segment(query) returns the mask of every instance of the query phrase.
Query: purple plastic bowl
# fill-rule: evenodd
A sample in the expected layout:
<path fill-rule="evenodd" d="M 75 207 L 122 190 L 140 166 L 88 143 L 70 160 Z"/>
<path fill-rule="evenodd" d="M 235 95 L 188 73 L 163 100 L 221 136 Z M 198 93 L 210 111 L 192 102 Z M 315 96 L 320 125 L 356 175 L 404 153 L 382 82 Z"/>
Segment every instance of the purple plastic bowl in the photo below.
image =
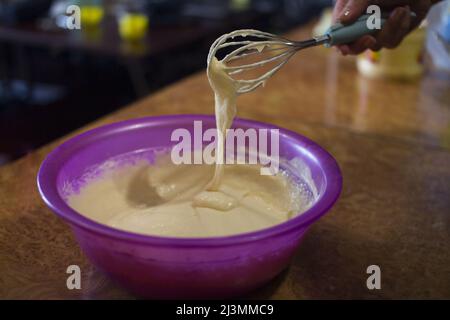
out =
<path fill-rule="evenodd" d="M 37 177 L 39 191 L 46 204 L 59 216 L 69 223 L 81 248 L 94 265 L 107 274 L 115 281 L 138 296 L 149 298 L 221 298 L 239 296 L 263 285 L 287 267 L 308 227 L 331 208 L 341 192 L 342 178 L 338 165 L 331 155 L 314 142 L 296 133 L 267 124 L 241 119 L 234 120 L 233 128 L 280 129 L 280 157 L 287 159 L 300 156 L 309 167 L 320 197 L 309 210 L 280 225 L 254 232 L 232 236 L 208 238 L 173 238 L 141 235 L 112 228 L 89 219 L 70 208 L 62 196 L 64 185 L 80 177 L 89 168 L 112 157 L 138 150 L 175 145 L 170 140 L 171 132 L 178 128 L 185 128 L 193 132 L 193 120 L 202 120 L 204 129 L 215 127 L 215 116 L 199 115 L 178 115 L 140 118 L 108 125 L 88 131 L 69 140 L 50 153 L 43 163 Z"/>

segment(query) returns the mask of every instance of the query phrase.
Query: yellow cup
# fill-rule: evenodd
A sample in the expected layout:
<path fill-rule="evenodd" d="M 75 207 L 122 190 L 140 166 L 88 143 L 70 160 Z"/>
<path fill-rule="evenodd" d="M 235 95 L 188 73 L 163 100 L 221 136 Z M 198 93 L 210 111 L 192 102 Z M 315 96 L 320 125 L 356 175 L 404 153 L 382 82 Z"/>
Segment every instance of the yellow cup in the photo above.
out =
<path fill-rule="evenodd" d="M 122 39 L 129 41 L 135 41 L 143 39 L 146 35 L 148 27 L 149 21 L 148 17 L 144 14 L 132 13 L 127 13 L 122 16 L 119 21 L 119 32 Z"/>
<path fill-rule="evenodd" d="M 249 8 L 250 4 L 250 0 L 231 0 L 231 8 L 235 10 L 245 10 Z"/>
<path fill-rule="evenodd" d="M 83 5 L 85 6 L 81 6 L 81 23 L 83 26 L 90 27 L 96 26 L 100 23 L 103 18 L 104 14 L 104 10 L 102 6 L 94 5 Z"/>

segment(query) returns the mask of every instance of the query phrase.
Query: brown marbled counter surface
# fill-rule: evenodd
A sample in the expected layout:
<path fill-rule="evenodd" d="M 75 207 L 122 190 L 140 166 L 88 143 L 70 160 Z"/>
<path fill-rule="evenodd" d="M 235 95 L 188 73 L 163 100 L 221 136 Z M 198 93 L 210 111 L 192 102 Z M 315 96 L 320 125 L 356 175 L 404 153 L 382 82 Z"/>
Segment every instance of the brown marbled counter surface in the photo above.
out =
<path fill-rule="evenodd" d="M 354 59 L 340 57 L 333 49 L 313 48 L 299 54 L 261 90 L 240 98 L 238 116 L 268 122 L 296 131 L 315 140 L 335 156 L 343 171 L 344 187 L 340 200 L 330 213 L 312 227 L 298 251 L 290 268 L 265 287 L 248 297 L 256 298 L 291 299 L 324 298 L 450 298 L 450 81 L 445 77 L 429 74 L 418 81 L 405 83 L 365 79 L 357 73 Z M 13 163 L 0 167 L 0 298 L 127 298 L 131 297 L 94 269 L 80 251 L 68 227 L 46 207 L 39 197 L 35 181 L 39 165 L 49 152 L 66 137 L 46 146 Z M 213 97 L 203 71 L 81 129 L 77 133 L 96 126 L 125 119 L 152 115 L 213 112 Z M 82 267 L 82 291 L 66 289 L 66 267 L 76 263 Z M 366 286 L 366 267 L 373 264 L 380 265 L 382 273 L 382 290 L 369 291 Z M 308 28 L 293 31 L 290 36 L 300 39 L 308 36 Z"/>

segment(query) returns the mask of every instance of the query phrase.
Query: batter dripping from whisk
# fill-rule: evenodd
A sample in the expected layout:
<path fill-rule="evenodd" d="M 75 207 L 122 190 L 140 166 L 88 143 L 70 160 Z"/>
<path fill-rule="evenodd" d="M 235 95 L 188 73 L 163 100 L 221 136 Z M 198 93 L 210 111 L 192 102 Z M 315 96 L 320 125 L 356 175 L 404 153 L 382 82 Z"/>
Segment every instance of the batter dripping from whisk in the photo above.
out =
<path fill-rule="evenodd" d="M 214 55 L 208 63 L 207 73 L 210 84 L 214 91 L 215 99 L 215 113 L 217 132 L 216 165 L 214 176 L 206 190 L 217 191 L 219 185 L 223 174 L 223 168 L 225 149 L 226 130 L 230 128 L 233 120 L 236 114 L 236 102 L 238 94 L 237 92 L 238 86 L 236 82 L 228 76 L 224 68 L 224 66 Z"/>
<path fill-rule="evenodd" d="M 200 237 L 221 236 L 247 232 L 269 227 L 287 220 L 295 214 L 305 210 L 312 204 L 299 188 L 283 171 L 273 176 L 265 176 L 260 174 L 261 165 L 224 165 L 226 130 L 230 128 L 236 112 L 236 102 L 238 95 L 259 86 L 263 80 L 259 79 L 255 84 L 245 81 L 235 80 L 230 77 L 230 67 L 215 58 L 218 48 L 217 42 L 212 46 L 208 59 L 207 75 L 215 96 L 215 111 L 217 130 L 216 166 L 202 165 L 176 165 L 168 159 L 160 158 L 153 165 L 143 162 L 131 167 L 105 173 L 103 178 L 91 182 L 82 189 L 80 193 L 69 198 L 69 203 L 73 208 L 99 222 L 121 229 L 145 234 L 180 237 Z M 265 46 L 255 45 L 256 51 L 262 50 Z M 234 73 L 240 70 L 232 69 Z"/>
<path fill-rule="evenodd" d="M 236 103 L 237 97 L 241 94 L 249 92 L 260 86 L 284 65 L 295 52 L 295 48 L 287 46 L 283 47 L 276 47 L 281 42 L 271 40 L 274 35 L 255 30 L 237 30 L 220 37 L 214 42 L 209 51 L 207 73 L 210 85 L 214 92 L 215 100 L 215 113 L 217 132 L 216 167 L 214 177 L 206 189 L 210 191 L 217 191 L 224 171 L 223 166 L 225 154 L 225 146 L 226 132 L 231 126 L 233 119 L 236 114 Z M 251 80 L 235 80 L 230 76 L 248 70 L 264 66 L 270 63 L 277 63 L 273 68 L 267 71 L 263 75 Z M 238 66 L 230 66 L 226 63 L 254 54 L 262 53 L 266 49 L 273 54 L 268 58 L 249 64 Z M 219 61 L 216 57 L 219 50 L 233 46 L 235 45 L 239 47 Z M 250 35 L 264 40 L 260 41 L 242 40 L 238 42 L 233 40 L 236 37 L 241 37 L 245 39 Z"/>

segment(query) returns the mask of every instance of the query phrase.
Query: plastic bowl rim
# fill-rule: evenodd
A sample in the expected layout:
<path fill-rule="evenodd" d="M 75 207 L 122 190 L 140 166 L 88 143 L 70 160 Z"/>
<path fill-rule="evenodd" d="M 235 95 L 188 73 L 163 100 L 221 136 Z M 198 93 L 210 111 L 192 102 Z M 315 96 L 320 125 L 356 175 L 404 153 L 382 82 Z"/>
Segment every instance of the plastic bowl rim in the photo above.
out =
<path fill-rule="evenodd" d="M 140 234 L 113 228 L 90 219 L 77 212 L 66 203 L 57 190 L 56 181 L 61 164 L 55 167 L 53 163 L 61 163 L 58 159 L 60 154 L 63 150 L 70 149 L 83 141 L 87 137 L 110 133 L 122 129 L 136 126 L 172 122 L 177 122 L 181 120 L 214 120 L 214 115 L 190 114 L 176 115 L 152 116 L 130 119 L 101 126 L 77 135 L 69 139 L 50 152 L 42 163 L 37 176 L 37 183 L 39 192 L 46 205 L 60 217 L 71 225 L 114 239 L 157 246 L 194 247 L 209 247 L 229 245 L 233 245 L 261 240 L 287 233 L 295 229 L 306 228 L 330 210 L 337 200 L 342 190 L 342 176 L 340 168 L 332 155 L 312 140 L 293 131 L 262 122 L 240 118 L 235 118 L 233 124 L 242 125 L 255 128 L 274 129 L 279 129 L 280 137 L 285 136 L 300 142 L 310 149 L 314 148 L 313 154 L 320 163 L 326 182 L 325 191 L 313 206 L 301 214 L 282 223 L 271 227 L 250 232 L 227 236 L 195 238 L 167 237 Z"/>

